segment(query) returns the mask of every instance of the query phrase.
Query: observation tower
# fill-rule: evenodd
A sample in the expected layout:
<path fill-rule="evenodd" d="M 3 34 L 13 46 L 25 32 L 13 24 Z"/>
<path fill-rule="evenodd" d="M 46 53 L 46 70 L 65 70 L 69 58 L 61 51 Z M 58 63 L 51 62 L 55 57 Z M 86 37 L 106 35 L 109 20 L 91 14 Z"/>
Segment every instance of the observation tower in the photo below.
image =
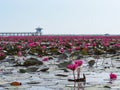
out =
<path fill-rule="evenodd" d="M 41 30 L 42 32 L 42 28 L 38 27 L 37 29 L 36 27 L 36 35 L 41 35 L 42 34 Z"/>

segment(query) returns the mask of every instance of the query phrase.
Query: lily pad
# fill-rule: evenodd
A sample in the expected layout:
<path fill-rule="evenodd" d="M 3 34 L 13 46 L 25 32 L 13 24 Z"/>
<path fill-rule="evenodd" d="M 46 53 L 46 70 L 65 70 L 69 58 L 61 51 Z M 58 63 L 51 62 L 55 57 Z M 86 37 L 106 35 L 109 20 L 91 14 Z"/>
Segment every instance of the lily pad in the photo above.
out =
<path fill-rule="evenodd" d="M 104 86 L 104 88 L 112 88 L 109 86 Z"/>
<path fill-rule="evenodd" d="M 42 65 L 43 63 L 44 62 L 37 60 L 39 59 L 34 58 L 30 58 L 26 60 L 23 65 L 26 66 L 38 65 Z"/>
<path fill-rule="evenodd" d="M 88 62 L 89 66 L 89 67 L 93 67 L 94 63 L 95 65 L 95 60 L 91 60 Z"/>
<path fill-rule="evenodd" d="M 66 61 L 61 63 L 57 66 L 60 68 L 68 67 L 67 66 L 67 65 L 72 63 L 72 61 L 68 61 L 66 62 Z"/>
<path fill-rule="evenodd" d="M 59 74 L 54 75 L 56 76 L 67 77 L 68 75 L 67 74 L 63 74 L 59 73 Z"/>
<path fill-rule="evenodd" d="M 34 81 L 30 81 L 32 82 L 28 82 L 27 84 L 39 84 L 41 82 Z"/>

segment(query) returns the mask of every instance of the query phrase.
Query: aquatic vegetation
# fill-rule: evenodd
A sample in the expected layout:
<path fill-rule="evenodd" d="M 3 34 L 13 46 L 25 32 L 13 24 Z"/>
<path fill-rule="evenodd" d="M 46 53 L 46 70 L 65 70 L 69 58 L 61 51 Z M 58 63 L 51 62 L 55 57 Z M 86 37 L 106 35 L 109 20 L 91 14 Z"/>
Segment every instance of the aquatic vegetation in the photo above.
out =
<path fill-rule="evenodd" d="M 47 35 L 42 35 L 40 36 L 18 36 L 20 37 L 14 36 L 0 37 L 0 58 L 1 62 L 0 73 L 3 76 L 0 78 L 7 79 L 8 79 L 9 82 L 9 78 L 3 78 L 8 76 L 11 77 L 16 78 L 15 80 L 19 79 L 24 80 L 20 78 L 29 79 L 30 84 L 41 84 L 37 86 L 39 86 L 56 87 L 58 88 L 58 85 L 60 85 L 63 87 L 68 84 L 78 83 L 81 81 L 86 82 L 87 80 L 87 85 L 89 86 L 88 84 L 95 86 L 97 84 L 105 84 L 102 86 L 107 86 L 106 83 L 110 83 L 106 80 L 119 81 L 119 75 L 114 73 L 119 71 L 119 65 L 120 59 L 119 61 L 120 45 L 120 36 L 91 36 L 93 35 L 87 36 L 81 36 L 77 35 L 73 36 L 69 35 L 65 36 Z M 14 70 L 7 70 L 8 67 L 13 68 L 14 66 Z M 112 64 L 115 64 L 114 67 L 111 67 Z M 95 63 L 97 67 L 93 67 Z M 11 61 L 15 61 L 12 64 Z M 104 80 L 102 81 L 98 80 L 100 79 Z M 103 73 L 105 75 L 102 75 L 102 71 Z M 24 77 L 25 74 L 27 78 Z M 72 81 L 73 82 L 68 82 L 68 81 Z M 5 77 L 5 73 L 7 74 Z M 82 74 L 81 76 L 80 78 L 80 74 Z M 7 75 L 10 74 L 11 76 Z M 11 72 L 13 73 L 8 73 Z M 38 82 L 40 83 L 35 83 Z M 112 84 L 111 87 L 112 89 Z"/>
<path fill-rule="evenodd" d="M 6 58 L 6 54 L 4 52 L 0 52 L 0 60 L 2 60 Z"/>

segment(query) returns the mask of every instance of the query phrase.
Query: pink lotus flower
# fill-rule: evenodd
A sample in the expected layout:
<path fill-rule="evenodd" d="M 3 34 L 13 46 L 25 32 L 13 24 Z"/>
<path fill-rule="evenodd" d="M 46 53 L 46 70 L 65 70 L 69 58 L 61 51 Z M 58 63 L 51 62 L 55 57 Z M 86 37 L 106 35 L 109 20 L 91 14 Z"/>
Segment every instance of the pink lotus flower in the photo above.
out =
<path fill-rule="evenodd" d="M 109 43 L 105 43 L 107 42 L 103 43 L 103 44 L 105 47 L 109 46 Z"/>
<path fill-rule="evenodd" d="M 117 79 L 117 75 L 112 73 L 110 75 L 110 79 L 112 80 L 116 80 Z"/>
<path fill-rule="evenodd" d="M 83 63 L 83 61 L 81 60 L 76 60 L 73 62 L 79 66 L 81 66 Z"/>
<path fill-rule="evenodd" d="M 20 50 L 18 53 L 19 58 L 21 55 L 22 57 L 22 52 Z"/>
<path fill-rule="evenodd" d="M 68 50 L 70 54 L 72 52 L 72 48 L 70 48 Z"/>
<path fill-rule="evenodd" d="M 40 47 L 44 50 L 48 47 L 45 46 Z"/>
<path fill-rule="evenodd" d="M 88 49 L 88 46 L 86 45 L 85 44 L 84 49 Z"/>
<path fill-rule="evenodd" d="M 0 51 L 3 50 L 2 46 L 1 48 L 0 46 Z"/>
<path fill-rule="evenodd" d="M 74 50 L 80 50 L 80 47 L 78 46 L 74 48 L 76 49 Z"/>
<path fill-rule="evenodd" d="M 31 47 L 35 47 L 37 45 L 33 42 L 31 43 L 28 44 L 28 45 L 31 49 Z"/>
<path fill-rule="evenodd" d="M 69 69 L 73 71 L 79 66 L 76 64 L 70 64 L 66 67 Z"/>
<path fill-rule="evenodd" d="M 60 53 L 64 53 L 64 48 L 61 48 L 60 51 Z"/>
<path fill-rule="evenodd" d="M 5 58 L 6 56 L 4 52 L 0 52 L 0 60 L 6 59 Z"/>
<path fill-rule="evenodd" d="M 74 81 L 75 79 L 75 72 L 74 72 L 78 66 L 77 64 L 70 64 L 66 67 L 69 69 L 73 71 Z"/>
<path fill-rule="evenodd" d="M 73 46 L 73 44 L 71 43 L 68 44 L 71 46 Z"/>
<path fill-rule="evenodd" d="M 83 61 L 81 60 L 75 60 L 74 62 L 77 66 L 81 66 L 83 63 Z M 77 77 L 79 80 L 80 76 L 80 67 L 78 67 L 77 70 Z"/>
<path fill-rule="evenodd" d="M 2 52 L 0 52 L 0 57 L 4 56 L 6 55 Z"/>
<path fill-rule="evenodd" d="M 97 46 L 97 45 L 94 41 L 93 46 Z"/>
<path fill-rule="evenodd" d="M 120 46 L 120 44 L 115 44 L 114 46 L 119 48 Z"/>
<path fill-rule="evenodd" d="M 23 46 L 19 45 L 16 47 L 20 50 L 22 47 Z"/>
<path fill-rule="evenodd" d="M 47 57 L 43 58 L 42 62 L 43 61 L 48 61 L 49 59 L 50 58 Z"/>

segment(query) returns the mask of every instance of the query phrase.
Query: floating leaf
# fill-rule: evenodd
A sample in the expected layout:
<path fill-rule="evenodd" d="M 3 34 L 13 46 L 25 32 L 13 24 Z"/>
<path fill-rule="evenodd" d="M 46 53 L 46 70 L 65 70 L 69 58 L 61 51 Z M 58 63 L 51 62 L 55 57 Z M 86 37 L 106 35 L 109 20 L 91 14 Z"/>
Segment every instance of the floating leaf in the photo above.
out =
<path fill-rule="evenodd" d="M 93 67 L 94 63 L 95 65 L 95 60 L 91 60 L 88 62 L 89 66 L 89 67 Z"/>
<path fill-rule="evenodd" d="M 112 88 L 109 86 L 104 86 L 104 88 Z"/>

